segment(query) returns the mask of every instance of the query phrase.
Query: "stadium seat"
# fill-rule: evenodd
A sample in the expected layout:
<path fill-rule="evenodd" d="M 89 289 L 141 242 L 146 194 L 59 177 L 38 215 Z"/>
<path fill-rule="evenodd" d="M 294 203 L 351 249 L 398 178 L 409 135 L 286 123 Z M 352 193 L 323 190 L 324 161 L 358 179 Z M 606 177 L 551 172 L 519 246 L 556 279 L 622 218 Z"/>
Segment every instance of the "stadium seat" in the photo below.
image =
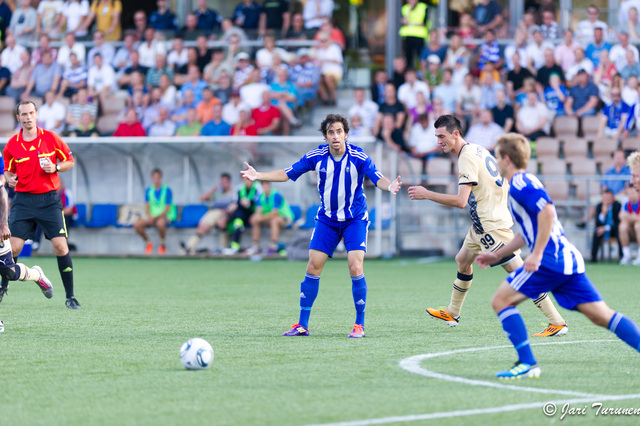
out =
<path fill-rule="evenodd" d="M 118 207 L 114 204 L 97 204 L 92 206 L 91 213 L 91 219 L 85 223 L 85 227 L 90 228 L 101 228 L 110 226 L 115 225 L 117 218 L 117 213 Z"/>
<path fill-rule="evenodd" d="M 370 223 L 369 230 L 376 230 L 376 218 L 377 212 L 375 207 L 373 207 L 369 213 L 369 219 Z M 381 222 L 381 227 L 384 231 L 384 229 L 389 229 L 391 224 L 391 217 L 385 218 L 384 216 L 386 215 L 383 215 Z"/>
<path fill-rule="evenodd" d="M 300 229 L 313 229 L 315 226 L 316 218 L 315 220 L 319 207 L 320 209 L 320 205 L 312 205 L 307 209 L 305 218 L 305 222 L 300 227 Z"/>
<path fill-rule="evenodd" d="M 550 158 L 558 158 L 560 149 L 560 143 L 559 139 L 552 137 L 541 137 L 536 140 L 536 154 L 537 158 L 545 157 Z"/>
<path fill-rule="evenodd" d="M 543 182 L 545 188 L 552 200 L 557 201 L 567 201 L 569 197 L 569 183 L 565 181 L 553 180 Z"/>
<path fill-rule="evenodd" d="M 566 158 L 586 159 L 588 152 L 588 143 L 586 139 L 573 137 L 575 138 L 563 138 L 563 151 Z"/>
<path fill-rule="evenodd" d="M 398 170 L 397 174 L 401 176 L 403 182 L 407 185 L 418 185 L 421 183 L 423 170 L 425 166 L 425 162 L 421 159 L 411 157 L 407 156 L 403 156 L 398 159 Z"/>
<path fill-rule="evenodd" d="M 601 192 L 599 183 L 596 181 L 589 181 L 588 190 L 587 194 L 587 181 L 577 181 L 572 184 L 575 188 L 576 198 L 581 201 L 588 199 L 595 196 L 598 196 Z"/>
<path fill-rule="evenodd" d="M 602 157 L 607 155 L 611 157 L 613 153 L 617 149 L 619 144 L 617 140 L 613 138 L 608 138 L 605 137 L 597 139 L 593 140 L 592 151 L 595 158 Z"/>
<path fill-rule="evenodd" d="M 293 228 L 297 222 L 301 219 L 302 215 L 302 211 L 300 206 L 296 205 L 290 205 L 290 207 L 292 211 L 294 217 L 292 223 L 287 226 L 287 228 Z"/>
<path fill-rule="evenodd" d="M 96 123 L 96 128 L 100 134 L 100 135 L 104 136 L 108 136 L 112 135 L 115 130 L 117 129 L 118 125 L 118 118 L 116 114 L 110 114 L 99 117 Z"/>
<path fill-rule="evenodd" d="M 197 226 L 200 219 L 205 215 L 208 210 L 208 206 L 201 204 L 195 204 L 193 205 L 185 205 L 182 209 L 180 220 L 175 222 L 170 225 L 177 228 L 193 228 Z"/>
<path fill-rule="evenodd" d="M 126 102 L 124 98 L 117 96 L 110 96 L 107 101 L 103 106 L 102 115 L 116 115 L 121 114 L 124 110 L 126 106 Z"/>
<path fill-rule="evenodd" d="M 73 227 L 82 226 L 84 226 L 86 222 L 87 218 L 87 208 L 86 204 L 76 204 L 77 213 L 78 213 L 77 219 L 73 222 Z"/>
<path fill-rule="evenodd" d="M 628 139 L 624 139 L 621 144 L 621 148 L 625 150 L 626 151 L 631 151 L 640 150 L 640 139 L 636 138 L 632 138 Z"/>
<path fill-rule="evenodd" d="M 581 122 L 582 124 L 582 131 L 583 137 L 590 140 L 594 140 L 597 136 L 598 131 L 600 123 L 600 115 L 595 116 L 589 116 L 583 117 Z"/>
<path fill-rule="evenodd" d="M 564 116 L 555 117 L 553 124 L 553 129 L 554 133 L 557 138 L 568 137 L 577 137 L 578 133 L 578 120 L 576 117 Z"/>
<path fill-rule="evenodd" d="M 566 163 L 564 159 L 550 158 L 540 159 L 539 157 L 538 161 L 541 166 L 541 171 L 543 175 L 567 175 L 567 170 Z"/>
<path fill-rule="evenodd" d="M 443 186 L 448 187 L 452 182 L 451 176 L 452 174 L 452 169 L 451 160 L 447 158 L 432 158 L 427 161 L 427 186 Z"/>
<path fill-rule="evenodd" d="M 13 97 L 4 96 L 0 96 L 0 113 L 9 113 L 13 116 L 15 113 L 15 108 L 16 102 Z"/>
<path fill-rule="evenodd" d="M 567 160 L 570 166 L 571 174 L 579 176 L 593 176 L 597 174 L 597 168 L 595 159 L 582 158 L 576 158 Z"/>
<path fill-rule="evenodd" d="M 526 171 L 535 175 L 539 174 L 538 173 L 538 161 L 535 159 L 530 159 L 527 166 Z"/>

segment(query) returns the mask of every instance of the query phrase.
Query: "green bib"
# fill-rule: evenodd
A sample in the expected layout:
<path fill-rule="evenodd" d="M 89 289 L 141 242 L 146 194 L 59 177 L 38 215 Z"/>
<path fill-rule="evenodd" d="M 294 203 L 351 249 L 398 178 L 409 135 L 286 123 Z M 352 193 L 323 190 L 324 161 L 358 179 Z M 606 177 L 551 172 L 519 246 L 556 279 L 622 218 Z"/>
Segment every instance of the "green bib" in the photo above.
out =
<path fill-rule="evenodd" d="M 166 198 L 168 189 L 168 186 L 163 184 L 160 190 L 160 195 L 159 199 L 156 199 L 155 192 L 155 188 L 152 186 L 148 188 L 148 192 L 149 208 L 151 216 L 155 217 L 161 214 L 165 210 L 166 206 Z M 175 205 L 172 201 L 171 206 L 166 215 L 168 221 L 175 221 L 177 217 L 177 210 Z"/>
<path fill-rule="evenodd" d="M 266 214 L 270 213 L 274 208 L 275 201 L 275 197 L 278 192 L 272 188 L 268 197 L 263 193 L 260 196 L 259 200 L 259 204 L 262 208 L 262 212 Z M 286 199 L 282 198 L 282 204 L 279 209 L 279 215 L 285 217 L 289 221 L 293 221 L 294 216 L 289 204 Z"/>

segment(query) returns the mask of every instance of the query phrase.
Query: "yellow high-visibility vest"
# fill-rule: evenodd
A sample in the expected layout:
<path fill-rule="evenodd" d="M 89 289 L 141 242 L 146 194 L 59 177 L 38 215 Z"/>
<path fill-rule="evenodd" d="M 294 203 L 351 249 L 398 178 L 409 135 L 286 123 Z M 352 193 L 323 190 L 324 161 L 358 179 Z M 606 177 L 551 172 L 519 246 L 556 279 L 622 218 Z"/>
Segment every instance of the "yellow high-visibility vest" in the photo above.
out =
<path fill-rule="evenodd" d="M 425 39 L 428 39 L 428 30 L 425 23 L 425 19 L 427 11 L 427 5 L 419 2 L 412 10 L 411 5 L 407 3 L 401 8 L 402 17 L 407 18 L 409 25 L 402 26 L 399 31 L 400 36 L 405 37 L 416 37 Z"/>

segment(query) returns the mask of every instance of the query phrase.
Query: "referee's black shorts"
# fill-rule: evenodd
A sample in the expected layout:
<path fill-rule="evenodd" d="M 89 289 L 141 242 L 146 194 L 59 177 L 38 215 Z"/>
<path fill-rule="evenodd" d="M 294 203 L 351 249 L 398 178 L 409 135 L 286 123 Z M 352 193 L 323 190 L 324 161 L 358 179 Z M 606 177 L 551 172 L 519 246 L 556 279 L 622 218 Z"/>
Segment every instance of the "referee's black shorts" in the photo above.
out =
<path fill-rule="evenodd" d="M 25 240 L 35 238 L 36 225 L 40 225 L 46 238 L 50 239 L 61 236 L 68 237 L 64 216 L 61 198 L 59 194 L 55 191 L 51 191 L 46 193 L 37 194 L 22 192 L 16 192 L 11 204 L 9 219 L 9 226 L 12 236 Z"/>

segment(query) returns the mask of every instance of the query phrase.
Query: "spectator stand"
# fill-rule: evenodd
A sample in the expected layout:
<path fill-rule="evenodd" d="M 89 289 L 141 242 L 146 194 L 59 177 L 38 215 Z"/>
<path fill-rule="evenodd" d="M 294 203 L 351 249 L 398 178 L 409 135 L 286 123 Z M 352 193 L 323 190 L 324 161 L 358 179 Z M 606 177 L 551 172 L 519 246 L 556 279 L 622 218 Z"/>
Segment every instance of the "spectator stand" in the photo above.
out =
<path fill-rule="evenodd" d="M 86 255 L 141 254 L 143 250 L 129 225 L 144 211 L 144 190 L 147 184 L 146 178 L 152 168 L 158 167 L 163 170 L 166 183 L 172 188 L 176 205 L 181 206 L 177 222 L 170 227 L 167 238 L 169 254 L 176 254 L 179 240 L 186 240 L 206 208 L 197 204 L 199 194 L 216 183 L 220 173 L 229 171 L 235 188 L 240 182 L 239 171 L 244 168 L 243 162 L 247 161 L 259 169 L 286 168 L 307 152 L 323 142 L 319 136 L 311 137 L 272 137 L 250 138 L 228 137 L 116 138 L 111 137 L 91 138 L 65 138 L 74 153 L 76 165 L 65 177 L 68 185 L 74 192 L 78 204 L 85 217 L 74 230 L 74 239 Z M 278 184 L 278 189 L 289 201 L 292 206 L 299 206 L 298 215 L 302 216 L 308 206 L 317 205 L 318 200 L 310 180 L 302 180 L 296 184 Z M 368 255 L 395 252 L 395 246 L 388 241 L 395 242 L 395 226 L 384 229 L 385 243 L 383 247 L 382 232 L 373 232 Z M 376 163 L 381 163 L 383 152 L 382 146 L 374 143 L 373 137 L 354 138 L 350 142 L 362 147 L 370 153 Z M 383 211 L 383 203 L 391 203 L 395 212 L 395 198 L 368 185 L 367 192 L 374 192 L 368 207 Z M 211 247 L 216 247 L 217 239 L 210 238 Z M 382 229 L 382 223 L 377 223 L 377 229 Z"/>

